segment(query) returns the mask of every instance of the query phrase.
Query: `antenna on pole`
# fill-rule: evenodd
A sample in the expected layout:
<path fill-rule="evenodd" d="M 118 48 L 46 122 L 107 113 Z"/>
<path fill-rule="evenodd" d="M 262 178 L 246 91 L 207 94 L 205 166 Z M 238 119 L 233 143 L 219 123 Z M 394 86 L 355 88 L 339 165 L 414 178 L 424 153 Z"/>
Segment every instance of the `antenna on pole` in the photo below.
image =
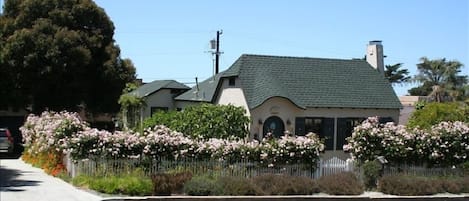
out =
<path fill-rule="evenodd" d="M 213 50 L 216 50 L 211 53 L 215 55 L 215 74 L 218 74 L 219 72 L 219 60 L 220 54 L 224 53 L 222 51 L 221 53 L 219 48 L 220 44 L 220 36 L 223 32 L 223 30 L 219 30 L 216 35 L 216 39 L 212 39 L 210 42 L 212 51 Z"/>

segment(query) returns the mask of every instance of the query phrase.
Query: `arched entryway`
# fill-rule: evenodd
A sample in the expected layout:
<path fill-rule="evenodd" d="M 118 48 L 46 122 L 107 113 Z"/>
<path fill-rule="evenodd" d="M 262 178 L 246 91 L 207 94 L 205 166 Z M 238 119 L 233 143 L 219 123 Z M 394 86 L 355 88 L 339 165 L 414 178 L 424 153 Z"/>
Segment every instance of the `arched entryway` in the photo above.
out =
<path fill-rule="evenodd" d="M 282 119 L 277 116 L 272 116 L 268 118 L 267 118 L 264 123 L 263 126 L 263 136 L 265 137 L 268 132 L 272 133 L 273 136 L 277 138 L 278 138 L 284 134 L 285 128 L 284 124 Z"/>

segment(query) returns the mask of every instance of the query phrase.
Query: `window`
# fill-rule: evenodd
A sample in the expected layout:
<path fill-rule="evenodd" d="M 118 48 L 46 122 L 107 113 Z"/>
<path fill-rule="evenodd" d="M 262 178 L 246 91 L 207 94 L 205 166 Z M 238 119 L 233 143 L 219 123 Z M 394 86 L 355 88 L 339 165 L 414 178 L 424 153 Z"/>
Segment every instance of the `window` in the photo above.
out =
<path fill-rule="evenodd" d="M 235 80 L 237 79 L 235 77 L 231 77 L 230 76 L 228 85 L 231 86 L 235 86 L 236 84 Z"/>
<path fill-rule="evenodd" d="M 168 107 L 151 107 L 151 117 L 154 113 L 162 111 L 166 112 L 168 111 Z"/>
<path fill-rule="evenodd" d="M 323 139 L 326 147 L 325 149 L 328 150 L 334 150 L 334 118 L 311 117 L 300 117 L 296 118 L 296 125 L 295 130 L 297 135 L 304 135 L 310 133 L 308 132 L 312 132 L 319 135 L 320 138 Z"/>
<path fill-rule="evenodd" d="M 310 132 L 317 133 L 315 134 L 320 134 L 322 131 L 322 123 L 323 119 L 321 118 L 306 118 L 305 121 L 305 132 L 306 134 Z"/>
<path fill-rule="evenodd" d="M 379 122 L 384 124 L 390 122 L 394 122 L 394 120 L 390 117 L 379 117 Z"/>
<path fill-rule="evenodd" d="M 362 121 L 366 119 L 364 118 L 338 118 L 337 121 L 337 150 L 342 150 L 344 145 L 346 144 L 346 138 L 351 136 L 355 127 L 362 123 Z"/>

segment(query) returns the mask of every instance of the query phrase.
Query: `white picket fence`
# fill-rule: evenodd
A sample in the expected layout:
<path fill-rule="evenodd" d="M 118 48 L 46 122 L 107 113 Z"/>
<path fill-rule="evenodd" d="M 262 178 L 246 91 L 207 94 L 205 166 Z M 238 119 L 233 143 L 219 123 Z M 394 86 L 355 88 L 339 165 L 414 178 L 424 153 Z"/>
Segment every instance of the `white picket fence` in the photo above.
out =
<path fill-rule="evenodd" d="M 178 169 L 182 169 L 190 171 L 194 174 L 217 174 L 221 176 L 234 176 L 251 177 L 264 174 L 283 174 L 293 176 L 304 176 L 314 178 L 346 171 L 355 171 L 355 166 L 353 162 L 349 160 L 345 161 L 335 157 L 327 160 L 320 160 L 316 167 L 305 164 L 293 164 L 270 167 L 265 167 L 260 164 L 247 161 L 241 161 L 229 164 L 223 161 L 211 160 L 193 160 L 189 159 L 181 160 L 161 160 L 157 161 L 153 160 L 128 159 L 108 160 L 85 160 L 74 162 L 65 157 L 67 170 L 72 177 L 82 174 L 89 175 L 106 175 L 128 173 L 140 169 L 144 175 L 148 175 Z"/>
<path fill-rule="evenodd" d="M 354 161 L 350 160 L 342 160 L 336 157 L 319 161 L 316 167 L 304 164 L 293 164 L 268 167 L 248 161 L 241 161 L 234 163 L 227 163 L 223 161 L 213 160 L 193 160 L 189 159 L 181 160 L 165 160 L 153 161 L 137 159 L 101 160 L 88 160 L 73 162 L 66 157 L 64 159 L 67 170 L 70 176 L 74 177 L 81 174 L 90 175 L 110 175 L 114 174 L 130 173 L 138 169 L 145 175 L 151 175 L 157 173 L 174 170 L 186 170 L 190 171 L 194 174 L 216 174 L 220 176 L 229 176 L 252 177 L 257 175 L 270 174 L 281 174 L 293 176 L 303 176 L 313 178 L 317 178 L 342 172 L 354 172 L 359 178 L 363 178 L 363 170 L 357 167 Z M 391 175 L 402 174 L 418 176 L 449 176 L 447 175 L 457 176 L 465 173 L 460 169 L 454 168 L 430 168 L 421 166 L 409 165 L 401 165 L 397 166 L 386 166 L 381 174 L 386 175 Z"/>
<path fill-rule="evenodd" d="M 330 175 L 335 174 L 342 172 L 350 172 L 355 171 L 356 173 L 357 169 L 355 167 L 355 163 L 351 160 L 342 160 L 336 157 L 326 160 L 320 160 L 314 174 L 314 178 L 319 178 L 322 176 Z"/>

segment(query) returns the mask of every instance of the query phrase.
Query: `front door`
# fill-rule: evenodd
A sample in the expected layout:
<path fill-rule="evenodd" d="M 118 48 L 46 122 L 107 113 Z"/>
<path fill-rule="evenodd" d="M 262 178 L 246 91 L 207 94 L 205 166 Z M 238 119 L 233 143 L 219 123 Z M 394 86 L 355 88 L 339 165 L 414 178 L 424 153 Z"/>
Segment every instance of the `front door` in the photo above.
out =
<path fill-rule="evenodd" d="M 264 137 L 270 132 L 273 136 L 274 137 L 278 138 L 284 134 L 285 128 L 282 119 L 276 116 L 272 116 L 268 118 L 267 118 L 264 123 L 263 126 L 263 135 Z"/>

